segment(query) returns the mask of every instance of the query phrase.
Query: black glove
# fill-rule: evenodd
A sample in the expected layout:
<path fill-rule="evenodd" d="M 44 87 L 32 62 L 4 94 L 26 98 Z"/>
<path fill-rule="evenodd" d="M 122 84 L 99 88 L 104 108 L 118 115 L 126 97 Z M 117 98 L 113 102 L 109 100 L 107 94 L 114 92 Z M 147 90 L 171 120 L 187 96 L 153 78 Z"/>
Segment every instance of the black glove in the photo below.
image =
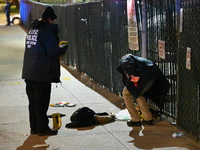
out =
<path fill-rule="evenodd" d="M 64 55 L 66 52 L 68 48 L 68 42 L 63 42 L 61 41 L 59 45 L 60 51 L 60 56 Z"/>

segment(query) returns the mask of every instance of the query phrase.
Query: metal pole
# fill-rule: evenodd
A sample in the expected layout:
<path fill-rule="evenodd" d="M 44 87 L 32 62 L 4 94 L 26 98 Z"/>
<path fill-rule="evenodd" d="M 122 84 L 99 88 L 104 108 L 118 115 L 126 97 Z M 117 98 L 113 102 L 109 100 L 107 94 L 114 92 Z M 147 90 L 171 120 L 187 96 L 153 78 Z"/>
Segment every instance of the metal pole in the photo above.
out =
<path fill-rule="evenodd" d="M 146 18 L 147 20 L 146 13 L 146 5 L 145 0 L 142 0 L 142 43 L 141 48 L 142 46 L 142 50 L 141 54 L 143 58 L 147 58 L 146 42 L 147 40 L 146 41 L 146 36 L 147 32 L 146 34 L 147 30 L 147 23 Z"/>

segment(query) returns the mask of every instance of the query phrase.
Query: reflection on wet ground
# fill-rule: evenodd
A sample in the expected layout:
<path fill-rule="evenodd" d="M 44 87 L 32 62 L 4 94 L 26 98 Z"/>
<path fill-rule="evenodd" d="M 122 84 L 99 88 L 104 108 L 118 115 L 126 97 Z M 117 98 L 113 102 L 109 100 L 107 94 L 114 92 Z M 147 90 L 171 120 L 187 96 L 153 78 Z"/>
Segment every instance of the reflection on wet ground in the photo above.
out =
<path fill-rule="evenodd" d="M 135 146 L 141 149 L 156 149 L 154 148 L 164 149 L 168 148 L 173 149 L 180 149 L 184 150 L 188 149 L 193 150 L 199 150 L 199 148 L 200 148 L 198 144 L 196 146 L 194 145 L 191 146 L 190 144 L 192 140 L 187 138 L 184 135 L 178 138 L 174 138 L 173 139 L 172 134 L 180 131 L 176 128 L 171 126 L 174 126 L 170 124 L 167 125 L 165 122 L 159 122 L 154 125 L 150 126 L 146 125 L 139 127 L 132 127 L 134 128 L 130 131 L 129 136 L 133 138 L 133 140 L 128 142 L 132 142 L 134 146 Z M 184 140 L 184 144 L 183 142 Z"/>

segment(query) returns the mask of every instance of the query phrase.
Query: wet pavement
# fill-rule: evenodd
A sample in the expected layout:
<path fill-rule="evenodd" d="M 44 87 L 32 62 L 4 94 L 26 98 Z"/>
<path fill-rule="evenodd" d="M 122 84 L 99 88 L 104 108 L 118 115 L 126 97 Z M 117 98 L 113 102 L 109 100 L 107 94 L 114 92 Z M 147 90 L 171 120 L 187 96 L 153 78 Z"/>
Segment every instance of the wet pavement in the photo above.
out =
<path fill-rule="evenodd" d="M 21 78 L 21 72 L 23 59 L 24 47 L 26 32 L 19 26 L 12 25 L 10 26 L 5 26 L 5 15 L 0 8 L 0 72 L 0 150 L 25 150 L 38 149 L 32 147 L 37 144 L 49 144 L 49 148 L 39 148 L 45 150 L 104 150 L 135 150 L 142 149 L 165 150 L 199 150 L 200 146 L 185 134 L 178 138 L 173 138 L 172 134 L 176 132 L 182 132 L 173 125 L 165 121 L 156 122 L 156 124 L 152 126 L 145 125 L 140 127 L 128 127 L 125 121 L 116 121 L 111 123 L 89 127 L 71 129 L 65 128 L 65 124 L 70 122 L 70 117 L 74 111 L 81 107 L 85 106 L 90 108 L 96 112 L 108 112 L 117 113 L 123 109 L 121 98 L 116 96 L 88 80 L 86 76 L 79 74 L 72 70 L 61 67 L 61 78 L 62 84 L 53 84 L 52 88 L 51 101 L 52 104 L 65 101 L 66 102 L 76 104 L 76 107 L 49 107 L 48 114 L 59 113 L 67 115 L 62 118 L 62 124 L 57 136 L 46 136 L 30 135 L 28 116 L 28 102 L 25 90 L 25 86 L 24 82 Z M 50 125 L 52 128 L 52 119 L 50 119 Z M 76 79 L 80 79 L 84 84 Z M 93 89 L 89 88 L 88 86 L 92 87 Z"/>

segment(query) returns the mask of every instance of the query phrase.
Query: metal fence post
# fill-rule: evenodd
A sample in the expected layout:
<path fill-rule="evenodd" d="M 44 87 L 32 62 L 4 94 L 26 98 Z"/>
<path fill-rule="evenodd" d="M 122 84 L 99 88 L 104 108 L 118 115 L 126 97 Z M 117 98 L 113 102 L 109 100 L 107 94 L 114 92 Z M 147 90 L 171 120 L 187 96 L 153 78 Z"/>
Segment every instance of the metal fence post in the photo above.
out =
<path fill-rule="evenodd" d="M 147 58 L 146 43 L 147 42 L 146 38 L 147 32 L 146 31 L 147 27 L 146 14 L 146 2 L 145 1 L 147 0 L 142 0 L 142 46 L 141 44 L 142 50 L 141 55 L 143 58 Z"/>

